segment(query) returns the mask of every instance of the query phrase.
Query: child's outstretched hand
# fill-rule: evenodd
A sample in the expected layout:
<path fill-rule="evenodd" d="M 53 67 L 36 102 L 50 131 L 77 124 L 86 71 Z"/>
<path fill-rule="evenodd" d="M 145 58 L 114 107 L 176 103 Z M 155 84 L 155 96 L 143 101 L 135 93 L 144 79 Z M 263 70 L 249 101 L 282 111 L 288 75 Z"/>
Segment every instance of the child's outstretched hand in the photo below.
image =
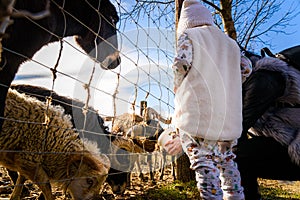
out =
<path fill-rule="evenodd" d="M 181 142 L 179 137 L 176 137 L 171 140 L 167 141 L 164 147 L 165 149 L 168 153 L 168 154 L 173 155 L 181 154 L 182 153 L 182 149 Z"/>

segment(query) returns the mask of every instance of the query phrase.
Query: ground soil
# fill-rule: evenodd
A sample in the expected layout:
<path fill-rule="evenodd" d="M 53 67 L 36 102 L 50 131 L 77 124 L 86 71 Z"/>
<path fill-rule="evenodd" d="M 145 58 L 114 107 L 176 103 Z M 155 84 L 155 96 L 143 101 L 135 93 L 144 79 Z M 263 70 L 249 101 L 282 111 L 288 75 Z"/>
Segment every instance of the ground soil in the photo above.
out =
<path fill-rule="evenodd" d="M 165 185 L 172 183 L 174 180 L 172 175 L 171 166 L 172 165 L 168 164 L 165 169 L 165 174 L 163 180 L 159 180 L 159 173 L 158 168 L 155 172 L 155 181 L 153 182 L 149 180 L 149 175 L 147 165 L 141 165 L 143 169 L 145 180 L 143 181 L 139 178 L 139 174 L 135 168 L 131 176 L 131 183 L 123 195 L 117 195 L 113 194 L 109 185 L 107 184 L 104 185 L 103 193 L 103 199 L 108 200 L 134 200 L 138 196 L 142 196 L 147 190 L 155 188 L 159 188 Z M 300 181 L 291 182 L 271 180 L 259 179 L 259 185 L 269 188 L 277 188 L 279 187 L 291 193 L 300 193 Z M 13 189 L 13 185 L 4 167 L 0 167 L 0 200 L 8 200 Z M 25 186 L 29 188 L 30 194 L 26 194 L 26 197 L 22 198 L 28 200 L 34 200 L 39 198 L 40 190 L 36 186 L 27 181 Z M 71 198 L 67 195 L 63 194 L 63 192 L 57 188 L 52 188 L 57 200 L 70 200 Z"/>
<path fill-rule="evenodd" d="M 131 175 L 131 181 L 130 185 L 126 190 L 124 194 L 120 195 L 114 195 L 109 185 L 107 184 L 104 185 L 103 194 L 105 200 L 114 200 L 133 199 L 137 196 L 142 195 L 146 191 L 153 188 L 158 188 L 169 183 L 172 183 L 174 179 L 171 172 L 171 165 L 167 165 L 164 172 L 164 176 L 163 180 L 158 179 L 160 174 L 157 168 L 155 172 L 155 180 L 154 182 L 150 180 L 148 171 L 146 165 L 140 165 L 143 168 L 144 180 L 143 182 L 139 177 L 139 173 L 135 169 Z M 13 190 L 13 185 L 4 167 L 0 167 L 0 200 L 8 200 Z M 34 185 L 29 181 L 24 184 L 29 188 L 30 194 L 26 194 L 26 197 L 21 199 L 32 200 L 38 199 L 39 193 L 40 195 L 40 190 Z M 53 188 L 53 192 L 55 193 L 56 199 L 60 200 L 65 199 L 72 199 L 67 195 L 63 194 L 63 192 L 57 188 Z"/>

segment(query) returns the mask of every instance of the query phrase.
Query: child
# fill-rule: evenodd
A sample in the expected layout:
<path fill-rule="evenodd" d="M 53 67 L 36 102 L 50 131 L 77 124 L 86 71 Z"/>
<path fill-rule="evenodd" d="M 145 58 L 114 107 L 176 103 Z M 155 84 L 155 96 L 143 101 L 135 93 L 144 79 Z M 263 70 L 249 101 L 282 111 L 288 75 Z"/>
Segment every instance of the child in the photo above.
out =
<path fill-rule="evenodd" d="M 182 147 L 184 151 L 188 156 L 191 163 L 191 167 L 196 173 L 197 186 L 201 197 L 208 200 L 220 200 L 224 199 L 235 200 L 240 200 L 244 199 L 243 189 L 240 183 L 240 174 L 234 161 L 235 156 L 232 152 L 231 148 L 240 136 L 242 131 L 242 86 L 240 62 L 241 60 L 239 48 L 235 41 L 231 39 L 219 29 L 213 26 L 213 19 L 211 14 L 208 9 L 195 0 L 184 0 L 177 32 L 178 36 L 177 53 L 173 65 L 175 101 L 174 125 L 178 128 Z"/>

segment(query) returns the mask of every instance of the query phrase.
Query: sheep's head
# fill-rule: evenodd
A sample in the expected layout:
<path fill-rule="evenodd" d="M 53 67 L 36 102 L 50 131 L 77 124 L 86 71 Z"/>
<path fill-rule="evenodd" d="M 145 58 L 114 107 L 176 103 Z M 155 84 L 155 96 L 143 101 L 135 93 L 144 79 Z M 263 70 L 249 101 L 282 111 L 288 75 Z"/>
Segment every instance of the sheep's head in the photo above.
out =
<path fill-rule="evenodd" d="M 110 166 L 110 162 L 106 155 L 94 155 L 89 152 L 82 152 L 82 153 L 70 155 L 70 159 L 69 160 L 67 173 L 70 180 L 68 184 L 65 189 L 70 193 L 73 199 L 78 200 L 92 200 L 101 199 L 99 194 L 102 188 L 103 184 L 106 179 Z"/>
<path fill-rule="evenodd" d="M 135 114 L 125 113 L 124 114 L 117 116 L 114 119 L 112 128 L 112 132 L 117 133 L 121 132 L 125 134 L 133 125 L 143 122 L 143 118 Z"/>

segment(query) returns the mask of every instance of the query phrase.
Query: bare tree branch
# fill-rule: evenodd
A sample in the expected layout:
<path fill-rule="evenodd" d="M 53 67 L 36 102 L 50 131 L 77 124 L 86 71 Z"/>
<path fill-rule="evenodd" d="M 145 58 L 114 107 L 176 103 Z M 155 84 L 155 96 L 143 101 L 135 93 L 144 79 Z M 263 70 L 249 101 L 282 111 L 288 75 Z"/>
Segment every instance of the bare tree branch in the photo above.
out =
<path fill-rule="evenodd" d="M 296 3 L 286 10 L 282 12 L 282 7 L 288 1 L 282 0 L 198 0 L 208 5 L 214 15 L 215 22 L 218 27 L 228 33 L 228 35 L 237 41 L 243 48 L 254 47 L 261 45 L 266 45 L 271 46 L 269 33 L 287 34 L 291 34 L 283 29 L 291 25 L 290 22 L 294 17 L 300 13 L 297 9 Z M 151 20 L 155 21 L 161 18 L 163 16 L 154 16 L 153 14 L 160 4 L 166 7 L 174 9 L 175 0 L 137 0 L 132 10 L 123 16 L 126 17 L 137 22 L 140 18 L 151 16 Z M 170 19 L 174 21 L 169 23 L 169 27 L 174 26 L 175 22 L 174 13 L 172 9 L 167 12 L 161 12 L 161 13 L 173 15 Z M 278 18 L 278 13 L 282 14 Z"/>
<path fill-rule="evenodd" d="M 160 4 L 167 4 L 174 3 L 174 0 L 170 0 L 172 1 L 165 1 L 167 2 L 161 1 L 138 1 L 136 2 L 145 3 L 149 3 L 153 4 L 151 3 Z"/>
<path fill-rule="evenodd" d="M 221 12 L 222 11 L 221 8 L 220 8 L 215 4 L 206 0 L 202 0 L 203 2 L 209 5 L 213 8 L 218 12 Z"/>

